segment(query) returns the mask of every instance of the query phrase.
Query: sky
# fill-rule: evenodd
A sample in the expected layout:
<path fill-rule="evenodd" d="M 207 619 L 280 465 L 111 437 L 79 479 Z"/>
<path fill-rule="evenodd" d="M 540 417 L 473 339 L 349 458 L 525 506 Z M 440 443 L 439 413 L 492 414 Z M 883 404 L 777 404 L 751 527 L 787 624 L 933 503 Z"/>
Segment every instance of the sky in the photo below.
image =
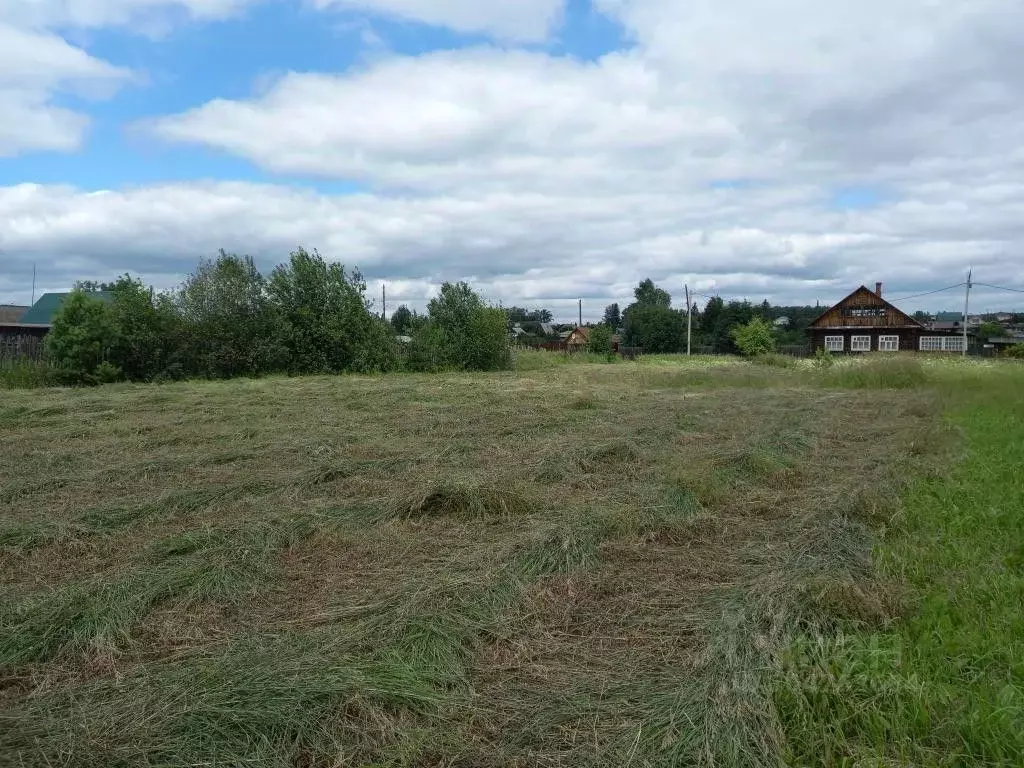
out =
<path fill-rule="evenodd" d="M 375 297 L 386 283 L 389 311 L 403 303 L 421 309 L 445 280 L 468 280 L 494 303 L 550 307 L 560 319 L 574 317 L 579 297 L 589 319 L 614 300 L 626 304 L 637 282 L 650 276 L 682 306 L 684 283 L 700 294 L 787 304 L 832 304 L 860 285 L 883 281 L 885 296 L 896 299 L 962 283 L 971 267 L 977 281 L 1022 292 L 975 288 L 971 310 L 1024 309 L 1024 56 L 1024 3 L 1014 0 L 526 0 L 488 4 L 479 0 L 0 0 L 0 303 L 29 303 L 34 263 L 38 293 L 129 272 L 160 289 L 170 288 L 219 249 L 250 255 L 267 270 L 300 245 L 363 272 Z M 959 288 L 901 302 L 907 311 L 962 307 L 963 289 Z"/>

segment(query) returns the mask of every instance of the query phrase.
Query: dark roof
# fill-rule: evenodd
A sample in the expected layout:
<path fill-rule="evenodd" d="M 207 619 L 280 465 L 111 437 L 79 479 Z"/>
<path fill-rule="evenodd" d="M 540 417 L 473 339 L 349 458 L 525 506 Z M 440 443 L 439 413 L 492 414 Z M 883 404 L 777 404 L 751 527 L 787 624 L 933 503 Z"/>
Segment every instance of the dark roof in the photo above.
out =
<path fill-rule="evenodd" d="M 37 325 L 50 325 L 71 292 L 64 293 L 47 293 L 42 295 L 31 308 L 18 319 L 18 323 Z M 113 294 L 109 292 L 92 292 L 89 296 L 105 301 L 109 301 L 113 298 Z"/>
<path fill-rule="evenodd" d="M 954 312 L 939 312 L 935 314 L 934 318 L 936 322 L 947 323 L 959 323 L 962 321 L 963 317 L 962 313 Z"/>
<path fill-rule="evenodd" d="M 0 323 L 16 323 L 29 308 L 25 306 L 18 305 L 0 304 Z"/>

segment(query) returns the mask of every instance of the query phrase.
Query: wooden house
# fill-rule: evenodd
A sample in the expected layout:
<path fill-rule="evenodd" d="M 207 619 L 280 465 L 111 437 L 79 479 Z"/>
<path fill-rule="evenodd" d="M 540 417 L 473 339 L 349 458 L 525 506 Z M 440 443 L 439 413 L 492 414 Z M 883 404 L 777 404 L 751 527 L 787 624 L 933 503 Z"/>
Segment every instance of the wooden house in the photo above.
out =
<path fill-rule="evenodd" d="M 587 346 L 589 338 L 589 328 L 583 327 L 578 327 L 571 331 L 565 340 L 565 345 L 568 351 L 578 351 L 583 349 Z"/>
<path fill-rule="evenodd" d="M 962 332 L 950 332 L 931 330 L 887 301 L 882 296 L 882 284 L 877 282 L 875 292 L 862 286 L 818 317 L 809 327 L 812 350 L 824 349 L 834 353 L 848 352 L 887 352 L 910 351 L 935 352 L 962 352 L 964 342 Z"/>

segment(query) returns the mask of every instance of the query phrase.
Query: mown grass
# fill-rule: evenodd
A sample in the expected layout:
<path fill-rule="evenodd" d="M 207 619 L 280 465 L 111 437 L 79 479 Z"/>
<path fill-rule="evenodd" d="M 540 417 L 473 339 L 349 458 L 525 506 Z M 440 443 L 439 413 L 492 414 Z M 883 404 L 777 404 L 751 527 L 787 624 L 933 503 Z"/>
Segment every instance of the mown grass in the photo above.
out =
<path fill-rule="evenodd" d="M 942 408 L 967 408 L 954 379 L 968 378 L 990 414 L 1013 412 L 1001 368 L 918 364 L 911 373 L 865 359 L 859 374 L 790 367 L 667 357 L 630 363 L 549 362 L 503 374 L 285 379 L 15 392 L 0 405 L 0 521 L 0 753 L 18 765 L 771 766 L 782 764 L 927 764 L 938 755 L 960 755 L 945 764 L 1010 763 L 1016 698 L 995 683 L 1019 681 L 1018 623 L 1008 610 L 1022 554 L 1010 535 L 1011 515 L 991 514 L 1013 496 L 972 496 L 974 478 L 939 419 Z M 983 517 L 946 529 L 912 502 L 917 497 Z M 985 725 L 990 751 L 950 746 L 972 718 Z M 987 479 L 1005 490 L 1015 452 L 1005 446 L 981 463 L 999 469 Z M 930 560 L 919 547 L 973 540 L 953 557 Z M 1001 606 L 996 632 L 977 621 L 993 605 Z M 875 563 L 871 547 L 882 530 L 887 537 Z M 969 436 L 974 412 L 957 417 Z M 942 495 L 956 477 L 963 495 Z"/>

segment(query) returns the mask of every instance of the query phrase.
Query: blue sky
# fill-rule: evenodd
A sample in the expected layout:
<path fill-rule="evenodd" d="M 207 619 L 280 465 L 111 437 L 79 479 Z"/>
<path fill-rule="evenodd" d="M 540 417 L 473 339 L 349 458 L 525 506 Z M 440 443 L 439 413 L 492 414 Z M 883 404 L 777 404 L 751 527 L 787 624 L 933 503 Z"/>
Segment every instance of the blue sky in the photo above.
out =
<path fill-rule="evenodd" d="M 375 293 L 384 282 L 393 301 L 423 307 L 444 279 L 469 279 L 492 300 L 523 305 L 541 302 L 570 317 L 580 296 L 595 317 L 610 301 L 627 301 L 636 283 L 649 276 L 679 296 L 684 282 L 700 292 L 792 303 L 837 300 L 858 285 L 884 281 L 895 296 L 958 283 L 969 266 L 987 283 L 1024 287 L 1023 158 L 1016 136 L 1024 117 L 1024 87 L 1017 53 L 1024 45 L 1024 7 L 1016 0 L 934 4 L 931 0 L 871 0 L 837 5 L 788 0 L 536 0 L 491 5 L 473 0 L 31 0 L 0 5 L 0 215 L 0 302 L 27 300 L 33 263 L 42 289 L 62 290 L 77 279 L 106 279 L 127 269 L 160 289 L 175 287 L 197 262 L 222 248 L 249 253 L 268 268 L 300 245 L 364 270 Z M 1019 306 L 1018 293 L 980 294 L 981 305 Z"/>
<path fill-rule="evenodd" d="M 139 73 L 140 82 L 125 87 L 108 100 L 94 101 L 59 93 L 54 103 L 89 114 L 92 124 L 80 151 L 68 156 L 36 151 L 0 161 L 0 184 L 13 184 L 27 180 L 50 184 L 66 183 L 91 189 L 201 178 L 279 182 L 333 193 L 365 188 L 359 184 L 268 173 L 250 162 L 198 147 L 183 148 L 155 142 L 132 129 L 137 121 L 186 110 L 214 99 L 243 99 L 285 72 L 341 72 L 366 65 L 385 50 L 393 55 L 416 56 L 432 51 L 484 46 L 494 42 L 485 34 L 465 34 L 441 27 L 387 16 L 346 11 L 324 13 L 291 1 L 258 3 L 240 16 L 209 22 L 186 21 L 155 38 L 127 28 L 107 28 L 72 34 L 94 56 Z M 596 10 L 589 0 L 570 0 L 565 8 L 563 21 L 547 41 L 519 46 L 553 55 L 593 61 L 611 51 L 630 47 L 621 25 Z M 380 41 L 368 42 L 366 36 L 371 34 Z"/>

